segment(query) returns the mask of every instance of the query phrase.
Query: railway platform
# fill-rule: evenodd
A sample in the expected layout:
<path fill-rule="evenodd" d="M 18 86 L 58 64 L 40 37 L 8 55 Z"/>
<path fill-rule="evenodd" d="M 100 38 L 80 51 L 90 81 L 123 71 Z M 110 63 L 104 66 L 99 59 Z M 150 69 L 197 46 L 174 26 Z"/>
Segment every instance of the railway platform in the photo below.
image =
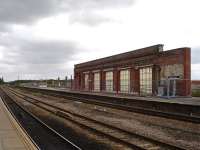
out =
<path fill-rule="evenodd" d="M 35 88 L 25 87 L 23 88 L 28 89 L 32 91 L 38 91 L 43 92 L 48 94 L 49 93 L 53 95 L 59 96 L 70 97 L 70 95 L 73 100 L 75 98 L 76 100 L 83 101 L 87 103 L 94 103 L 98 105 L 105 105 L 110 107 L 111 105 L 116 108 L 120 107 L 120 109 L 127 110 L 127 109 L 133 111 L 142 113 L 143 112 L 153 113 L 155 115 L 160 114 L 161 111 L 166 116 L 172 115 L 177 117 L 176 115 L 178 114 L 182 116 L 185 120 L 190 120 L 192 115 L 196 118 L 192 120 L 199 122 L 200 112 L 200 99 L 196 97 L 183 97 L 167 99 L 168 98 L 150 97 L 140 97 L 128 95 L 117 94 L 111 93 L 113 94 L 105 93 L 100 93 L 76 91 L 69 91 L 63 89 Z"/>
<path fill-rule="evenodd" d="M 0 150 L 35 150 L 37 149 L 26 134 L 23 131 L 20 126 L 16 121 L 3 102 L 1 98 L 0 99 Z"/>
<path fill-rule="evenodd" d="M 176 97 L 172 98 L 162 97 L 147 97 L 133 96 L 129 94 L 130 95 L 111 93 L 104 93 L 94 92 L 78 91 L 71 91 L 68 89 L 48 88 L 40 88 L 43 89 L 47 89 L 51 90 L 60 91 L 71 93 L 76 93 L 85 94 L 107 97 L 112 97 L 116 98 L 138 100 L 145 101 L 167 103 L 187 105 L 200 106 L 200 97 Z"/>
<path fill-rule="evenodd" d="M 145 101 L 159 102 L 168 103 L 172 103 L 186 105 L 193 105 L 200 106 L 200 98 L 198 97 L 176 97 L 172 98 L 162 97 L 146 97 L 134 96 L 128 95 L 116 94 L 112 94 L 100 93 L 78 92 L 81 93 L 90 94 L 99 96 L 116 97 L 116 98 L 129 99 Z"/>

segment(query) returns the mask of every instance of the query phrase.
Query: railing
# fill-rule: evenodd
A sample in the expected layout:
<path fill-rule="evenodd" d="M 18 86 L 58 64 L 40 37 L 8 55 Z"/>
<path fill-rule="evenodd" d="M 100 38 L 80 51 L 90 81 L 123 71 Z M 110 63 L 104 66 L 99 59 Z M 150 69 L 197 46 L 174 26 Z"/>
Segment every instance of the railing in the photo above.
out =
<path fill-rule="evenodd" d="M 87 89 L 82 88 L 76 89 L 73 90 L 92 92 L 100 92 L 116 94 L 127 94 L 141 96 L 156 96 L 168 98 L 176 97 L 181 96 L 189 96 L 191 93 L 191 80 L 187 79 L 170 78 L 168 79 L 159 80 L 155 80 L 149 81 L 150 80 L 144 81 L 146 80 L 139 81 L 135 81 L 129 82 L 126 84 L 120 85 L 120 83 L 116 84 L 115 85 L 113 81 L 113 85 L 104 83 L 105 84 L 100 84 L 99 90 L 94 90 L 94 87 L 95 85 L 90 84 L 89 88 Z"/>

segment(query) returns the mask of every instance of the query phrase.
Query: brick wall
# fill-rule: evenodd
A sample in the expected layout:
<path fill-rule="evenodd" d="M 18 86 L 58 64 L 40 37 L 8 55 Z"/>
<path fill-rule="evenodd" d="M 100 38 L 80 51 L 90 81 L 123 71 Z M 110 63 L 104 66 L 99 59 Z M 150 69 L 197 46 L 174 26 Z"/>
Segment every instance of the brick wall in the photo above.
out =
<path fill-rule="evenodd" d="M 131 92 L 137 95 L 140 91 L 139 78 L 139 70 L 140 66 L 151 65 L 154 67 L 153 76 L 153 80 L 159 80 L 162 76 L 157 75 L 164 70 L 161 70 L 164 68 L 175 68 L 170 71 L 169 75 L 178 74 L 180 73 L 182 79 L 186 80 L 179 84 L 179 85 L 182 90 L 180 95 L 186 96 L 191 95 L 191 63 L 190 48 L 181 48 L 165 51 L 160 52 L 158 48 L 162 45 L 158 45 L 149 47 L 142 49 L 125 53 L 104 58 L 76 65 L 74 70 L 75 74 L 75 79 L 80 81 L 75 81 L 76 87 L 75 85 L 76 90 L 84 89 L 84 75 L 81 73 L 89 71 L 89 78 L 91 81 L 88 88 L 92 91 L 94 86 L 93 75 L 92 71 L 96 70 L 100 70 L 100 87 L 101 91 L 105 91 L 105 73 L 104 69 L 113 68 L 113 90 L 117 92 L 120 90 L 120 76 L 119 69 L 125 67 L 130 67 L 130 86 Z M 180 70 L 177 72 L 177 66 Z M 164 75 L 163 78 L 167 78 Z M 156 91 L 158 89 L 152 89 Z M 184 66 L 180 68 L 179 66 Z"/>

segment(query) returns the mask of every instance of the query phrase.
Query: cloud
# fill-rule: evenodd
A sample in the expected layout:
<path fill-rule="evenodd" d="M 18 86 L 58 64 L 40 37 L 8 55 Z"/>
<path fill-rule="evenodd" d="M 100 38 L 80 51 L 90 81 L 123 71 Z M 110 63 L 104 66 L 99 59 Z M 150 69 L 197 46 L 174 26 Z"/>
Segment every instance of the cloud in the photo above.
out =
<path fill-rule="evenodd" d="M 191 49 L 191 56 L 192 62 L 190 63 L 195 64 L 200 64 L 199 54 L 200 48 L 200 47 L 195 47 Z"/>
<path fill-rule="evenodd" d="M 80 51 L 80 49 L 76 43 L 68 41 L 64 41 L 44 40 L 31 40 L 33 41 L 28 40 L 16 39 L 16 43 L 10 44 L 9 46 L 5 44 L 3 56 L 4 54 L 4 60 L 2 60 L 8 64 L 16 63 L 21 64 L 47 64 L 49 65 L 54 64 L 58 64 L 66 62 L 68 60 L 73 59 L 73 55 L 79 51 Z"/>
<path fill-rule="evenodd" d="M 99 10 L 103 11 L 105 9 L 123 7 L 127 7 L 133 4 L 133 0 L 122 0 L 124 1 L 118 0 L 72 0 L 13 0 L 1 0 L 0 13 L 0 23 L 9 24 L 28 24 L 36 22 L 40 19 L 41 19 L 52 16 L 52 15 L 56 15 L 60 13 L 65 13 L 69 14 L 71 20 L 74 22 L 86 23 L 88 25 L 96 25 L 101 22 L 101 21 L 104 22 L 108 19 L 103 19 L 102 15 L 98 15 L 95 11 Z M 101 17 L 98 19 L 96 18 Z M 82 14 L 84 15 L 79 15 Z M 94 22 L 96 21 L 97 23 Z"/>
<path fill-rule="evenodd" d="M 85 12 L 83 13 L 74 13 L 69 16 L 69 22 L 73 24 L 75 23 L 84 24 L 90 26 L 96 26 L 102 23 L 115 21 L 110 18 L 105 16 L 100 15 L 100 14 L 90 13 Z"/>
<path fill-rule="evenodd" d="M 4 24 L 0 22 L 0 35 L 3 33 L 10 32 L 11 30 L 9 26 L 9 25 Z"/>
<path fill-rule="evenodd" d="M 100 24 L 103 23 L 108 22 L 115 21 L 108 17 L 109 15 L 108 13 L 107 15 L 103 14 L 104 11 L 110 9 L 114 9 L 128 7 L 132 6 L 132 5 L 135 0 L 122 0 L 124 1 L 118 0 L 86 0 L 84 1 L 80 0 L 74 1 L 72 0 L 65 3 L 65 7 L 66 7 L 69 13 L 69 22 L 72 23 L 78 23 L 87 25 L 91 26 L 95 26 Z"/>
<path fill-rule="evenodd" d="M 16 75 L 20 74 L 21 76 L 25 76 L 31 78 L 31 77 L 35 77 L 42 78 L 43 76 L 50 77 L 56 77 L 60 75 L 62 76 L 66 75 L 66 72 L 72 72 L 72 68 L 71 67 L 67 67 L 68 62 L 73 61 L 75 55 L 82 50 L 76 43 L 69 41 L 42 40 L 36 40 L 12 39 L 12 41 L 15 41 L 8 46 L 6 42 L 5 44 L 2 42 L 0 42 L 1 47 L 0 52 L 3 56 L 0 60 L 0 68 L 1 70 L 7 78 L 5 79 L 10 80 L 16 79 Z"/>
<path fill-rule="evenodd" d="M 25 63 L 32 64 L 54 64 L 63 63 L 67 61 L 68 60 L 72 59 L 74 54 L 80 50 L 76 45 L 75 43 L 66 41 L 53 41 L 49 40 L 47 41 L 30 41 L 26 42 L 20 46 L 19 55 L 19 59 L 23 58 L 23 62 Z"/>
<path fill-rule="evenodd" d="M 56 7 L 58 10 L 58 8 L 60 1 L 58 0 L 16 0 L 1 0 L 0 14 L 0 18 L 1 22 L 8 23 L 13 23 L 17 24 L 26 23 L 30 23 L 35 21 L 39 19 L 53 14 L 57 12 Z"/>
<path fill-rule="evenodd" d="M 192 64 L 191 68 L 192 74 L 192 79 L 194 79 L 195 81 L 195 79 L 199 80 L 200 79 L 199 74 L 200 76 L 200 68 L 199 70 L 200 66 L 200 62 L 199 64 Z"/>
<path fill-rule="evenodd" d="M 62 3 L 63 4 L 63 8 L 64 8 L 70 11 L 81 11 L 85 10 L 83 11 L 99 10 L 111 8 L 120 8 L 129 6 L 133 4 L 134 0 L 104 0 L 75 0 L 77 1 L 71 0 L 67 0 Z"/>

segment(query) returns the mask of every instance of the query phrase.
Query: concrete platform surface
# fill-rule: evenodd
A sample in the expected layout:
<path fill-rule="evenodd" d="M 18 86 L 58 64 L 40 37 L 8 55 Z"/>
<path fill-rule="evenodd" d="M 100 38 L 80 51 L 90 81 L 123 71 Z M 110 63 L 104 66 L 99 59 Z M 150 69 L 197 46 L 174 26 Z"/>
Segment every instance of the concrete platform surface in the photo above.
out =
<path fill-rule="evenodd" d="M 45 89 L 59 91 L 75 93 L 86 94 L 102 96 L 115 97 L 127 99 L 131 99 L 140 100 L 151 101 L 167 103 L 174 103 L 178 104 L 187 105 L 200 106 L 200 97 L 179 97 L 169 98 L 169 100 L 166 96 L 166 98 L 158 97 L 143 97 L 125 94 L 108 93 L 102 92 L 103 93 L 98 92 L 94 92 L 80 91 L 70 91 L 69 89 L 53 88 L 38 88 L 41 89 Z"/>
<path fill-rule="evenodd" d="M 0 99 L 0 150 L 25 150 L 29 149 L 23 140 L 22 136 L 19 133 L 15 127 L 10 115 L 7 113 L 9 113 L 4 104 L 1 98 Z"/>

